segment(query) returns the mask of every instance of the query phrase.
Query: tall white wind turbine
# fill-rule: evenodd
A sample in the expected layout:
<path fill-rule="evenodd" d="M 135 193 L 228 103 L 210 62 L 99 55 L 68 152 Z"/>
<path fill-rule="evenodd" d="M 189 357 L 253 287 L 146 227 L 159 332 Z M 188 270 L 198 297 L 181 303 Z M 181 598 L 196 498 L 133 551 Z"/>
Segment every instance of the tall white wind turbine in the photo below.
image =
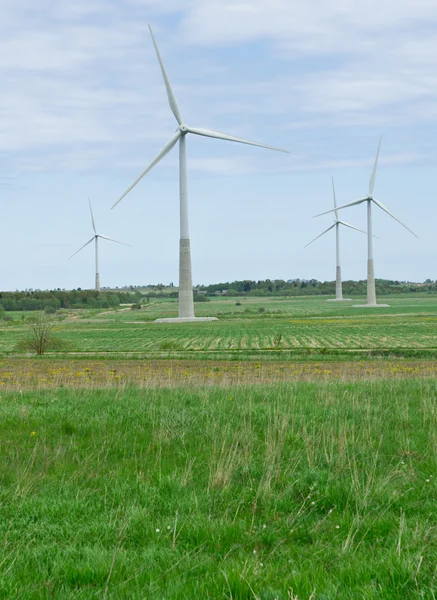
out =
<path fill-rule="evenodd" d="M 180 241 L 179 264 L 179 315 L 177 319 L 160 319 L 157 321 L 171 321 L 175 322 L 195 320 L 194 310 L 192 280 L 191 257 L 188 216 L 187 174 L 186 157 L 186 135 L 191 134 L 246 144 L 283 152 L 287 151 L 208 129 L 192 127 L 185 124 L 178 104 L 170 83 L 160 54 L 150 25 L 148 25 L 161 70 L 171 111 L 176 119 L 178 126 L 175 134 L 149 165 L 123 194 L 113 206 L 113 209 L 155 165 L 163 159 L 172 148 L 179 142 L 179 174 L 180 196 Z M 201 320 L 215 320 L 215 318 L 205 318 Z"/>
<path fill-rule="evenodd" d="M 384 205 L 373 197 L 373 193 L 381 143 L 380 137 L 374 165 L 369 184 L 369 192 L 367 196 L 358 200 L 329 211 L 315 215 L 320 216 L 326 214 L 352 206 L 358 205 L 363 203 L 367 203 L 367 229 L 368 251 L 367 278 L 367 300 L 365 305 L 357 305 L 365 307 L 388 306 L 386 305 L 377 305 L 376 299 L 373 252 L 372 227 L 372 203 L 380 208 L 416 237 L 419 237 L 402 222 Z"/>
<path fill-rule="evenodd" d="M 99 266 L 98 243 L 98 239 L 101 238 L 113 242 L 132 247 L 128 244 L 118 241 L 103 235 L 97 233 L 93 213 L 91 203 L 88 198 L 91 217 L 92 225 L 94 232 L 94 236 L 80 248 L 71 256 L 69 257 L 70 259 L 80 252 L 84 248 L 92 242 L 95 241 L 95 289 L 100 291 L 100 279 Z"/>
<path fill-rule="evenodd" d="M 332 177 L 333 199 L 334 203 L 335 219 L 334 224 L 329 227 L 305 246 L 305 248 L 321 237 L 326 233 L 335 227 L 336 233 L 336 295 L 335 300 L 327 300 L 330 301 L 348 301 L 352 299 L 343 298 L 342 291 L 342 284 L 340 260 L 340 235 L 339 230 L 341 225 L 355 230 L 365 234 L 366 232 L 350 224 L 339 219 L 336 198 L 334 183 L 334 179 Z"/>

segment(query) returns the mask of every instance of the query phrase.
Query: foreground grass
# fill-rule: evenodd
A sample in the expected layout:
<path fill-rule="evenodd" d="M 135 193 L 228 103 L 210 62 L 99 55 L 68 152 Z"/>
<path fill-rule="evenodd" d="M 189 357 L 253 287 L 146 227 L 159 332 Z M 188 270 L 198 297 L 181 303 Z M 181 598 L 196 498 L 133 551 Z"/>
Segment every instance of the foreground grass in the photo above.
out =
<path fill-rule="evenodd" d="M 435 511 L 437 430 L 437 384 L 433 379 L 352 383 L 303 383 L 231 388 L 73 390 L 63 389 L 21 393 L 3 393 L 0 400 L 0 598 L 158 598 L 307 599 L 434 598 L 437 557 L 437 515 Z"/>

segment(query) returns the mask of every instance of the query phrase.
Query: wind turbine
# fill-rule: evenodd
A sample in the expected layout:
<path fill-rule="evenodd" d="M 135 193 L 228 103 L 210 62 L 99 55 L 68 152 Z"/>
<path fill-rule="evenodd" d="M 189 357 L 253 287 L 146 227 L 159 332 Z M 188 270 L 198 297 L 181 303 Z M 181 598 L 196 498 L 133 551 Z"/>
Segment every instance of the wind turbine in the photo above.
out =
<path fill-rule="evenodd" d="M 365 234 L 366 232 L 346 222 L 339 220 L 336 198 L 334 183 L 334 179 L 332 177 L 333 198 L 334 202 L 335 220 L 333 225 L 332 225 L 306 245 L 305 248 L 307 247 L 319 238 L 332 229 L 335 228 L 336 232 L 336 298 L 328 301 L 349 301 L 352 300 L 343 298 L 342 291 L 341 266 L 340 265 L 340 237 L 339 230 L 341 225 L 345 226 Z"/>
<path fill-rule="evenodd" d="M 369 184 L 369 192 L 367 196 L 351 203 L 338 207 L 339 210 L 352 206 L 358 205 L 367 202 L 367 228 L 368 250 L 367 283 L 367 299 L 366 304 L 357 306 L 367 307 L 388 306 L 384 304 L 377 304 L 376 299 L 373 252 L 372 227 L 372 203 L 380 208 L 416 237 L 419 237 L 402 222 L 384 205 L 373 197 L 373 193 L 381 143 L 380 137 L 374 165 Z M 333 212 L 338 209 L 333 209 L 315 216 L 320 216 L 328 213 Z"/>
<path fill-rule="evenodd" d="M 91 203 L 89 199 L 88 199 L 91 216 L 92 224 L 94 232 L 94 236 L 73 254 L 73 255 L 69 257 L 70 259 L 80 252 L 84 248 L 92 242 L 95 241 L 95 289 L 100 291 L 100 279 L 99 268 L 98 245 L 98 239 L 100 238 L 127 246 L 132 247 L 128 244 L 126 244 L 97 233 L 93 213 Z"/>
<path fill-rule="evenodd" d="M 192 134 L 212 138 L 235 142 L 286 152 L 287 151 L 212 130 L 192 127 L 185 124 L 178 104 L 170 83 L 160 54 L 150 25 L 148 25 L 166 89 L 169 104 L 172 112 L 177 121 L 178 125 L 176 132 L 170 140 L 162 149 L 150 164 L 123 194 L 113 206 L 113 208 L 128 194 L 149 171 L 168 154 L 173 147 L 179 142 L 179 175 L 180 197 L 180 239 L 179 262 L 179 313 L 177 319 L 158 319 L 159 322 L 168 321 L 172 322 L 191 321 L 196 320 L 194 312 L 190 242 L 188 216 L 187 174 L 186 157 L 186 134 Z M 200 320 L 215 320 L 217 319 L 205 317 Z"/>

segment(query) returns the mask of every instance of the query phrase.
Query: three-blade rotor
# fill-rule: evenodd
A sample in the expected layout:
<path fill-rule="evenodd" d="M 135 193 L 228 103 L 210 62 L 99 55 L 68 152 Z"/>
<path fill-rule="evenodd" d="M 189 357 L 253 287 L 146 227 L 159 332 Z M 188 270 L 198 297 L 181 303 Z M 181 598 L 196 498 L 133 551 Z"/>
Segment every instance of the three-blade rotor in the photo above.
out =
<path fill-rule="evenodd" d="M 310 245 L 319 238 L 332 229 L 338 225 L 342 225 L 360 232 L 366 234 L 366 232 L 346 222 L 340 220 L 338 216 L 338 212 L 336 200 L 335 186 L 333 176 L 332 178 L 333 200 L 334 204 L 334 208 L 326 212 L 335 212 L 335 218 L 334 224 L 329 227 L 319 235 L 303 247 L 305 248 Z M 326 214 L 325 212 L 321 214 Z"/>
<path fill-rule="evenodd" d="M 367 202 L 372 202 L 380 208 L 416 237 L 419 237 L 414 232 L 399 219 L 384 205 L 373 197 L 373 193 L 379 157 L 381 142 L 381 138 L 380 138 L 372 172 L 369 183 L 369 194 L 368 196 L 344 205 L 337 207 L 335 200 L 335 190 L 334 193 L 334 202 L 335 208 L 316 215 L 313 218 L 334 212 L 338 216 L 338 210 L 358 205 Z"/>
<path fill-rule="evenodd" d="M 169 106 L 179 126 L 177 132 L 158 154 L 155 158 L 149 165 L 119 198 L 111 208 L 115 207 L 139 182 L 152 168 L 162 160 L 175 145 L 181 137 L 190 133 L 196 135 L 255 146 L 272 150 L 288 153 L 286 150 L 263 144 L 217 131 L 203 128 L 190 127 L 184 123 L 181 112 L 161 57 L 151 26 L 149 25 L 150 33 L 160 67 L 166 90 Z"/>
<path fill-rule="evenodd" d="M 89 205 L 92 223 L 92 225 L 94 232 L 94 236 L 82 246 L 72 255 L 68 258 L 70 259 L 72 258 L 88 245 L 96 239 L 100 238 L 116 243 L 130 247 L 132 247 L 131 245 L 126 243 L 122 242 L 116 240 L 101 234 L 98 234 L 97 232 L 94 218 L 91 203 L 89 197 L 88 199 Z"/>

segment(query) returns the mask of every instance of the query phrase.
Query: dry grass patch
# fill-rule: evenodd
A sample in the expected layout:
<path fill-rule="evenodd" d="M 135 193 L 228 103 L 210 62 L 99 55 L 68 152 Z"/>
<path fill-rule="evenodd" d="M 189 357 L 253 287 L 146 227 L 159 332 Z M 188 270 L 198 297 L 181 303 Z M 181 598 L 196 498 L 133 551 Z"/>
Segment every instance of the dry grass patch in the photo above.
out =
<path fill-rule="evenodd" d="M 347 362 L 308 362 L 216 361 L 174 360 L 170 361 L 136 360 L 108 360 L 4 359 L 0 364 L 0 390 L 20 390 L 37 388 L 77 387 L 84 388 L 115 387 L 123 385 L 137 385 L 141 387 L 203 386 L 208 385 L 215 386 L 273 383 L 293 381 L 341 380 L 350 381 L 371 379 L 424 378 L 437 378 L 437 361 L 375 361 Z"/>

